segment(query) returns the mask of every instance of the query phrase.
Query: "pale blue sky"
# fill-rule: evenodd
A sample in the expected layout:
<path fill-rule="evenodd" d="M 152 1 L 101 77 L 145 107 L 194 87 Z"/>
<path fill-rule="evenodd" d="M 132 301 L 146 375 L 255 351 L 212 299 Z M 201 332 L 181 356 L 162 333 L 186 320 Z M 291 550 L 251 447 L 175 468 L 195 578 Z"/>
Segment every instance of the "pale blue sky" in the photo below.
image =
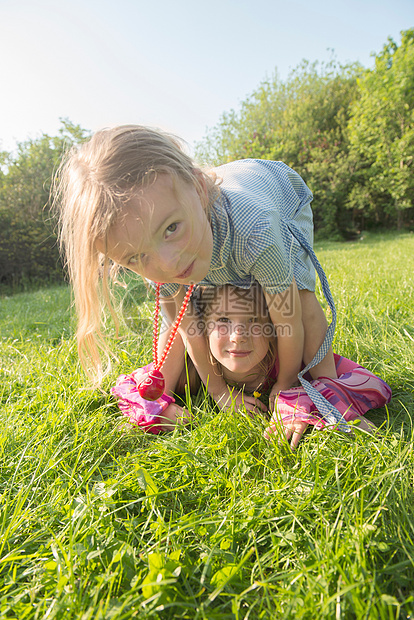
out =
<path fill-rule="evenodd" d="M 371 52 L 379 52 L 389 36 L 400 42 L 399 31 L 414 27 L 414 0 L 209 0 L 203 3 L 193 0 L 0 0 L 0 85 L 0 149 L 13 150 L 16 141 L 39 137 L 42 132 L 56 134 L 61 116 L 92 130 L 117 124 L 137 123 L 160 127 L 183 137 L 191 145 L 204 137 L 208 128 L 216 125 L 222 113 L 238 106 L 260 83 L 277 69 L 282 80 L 302 59 L 328 61 L 332 48 L 340 62 L 359 61 L 365 66 L 372 66 Z"/>

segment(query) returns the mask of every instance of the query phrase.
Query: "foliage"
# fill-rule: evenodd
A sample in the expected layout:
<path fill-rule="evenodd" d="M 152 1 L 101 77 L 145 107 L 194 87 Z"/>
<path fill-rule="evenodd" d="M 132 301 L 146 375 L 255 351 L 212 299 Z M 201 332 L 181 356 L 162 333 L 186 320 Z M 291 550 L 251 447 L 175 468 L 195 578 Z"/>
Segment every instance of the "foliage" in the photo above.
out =
<path fill-rule="evenodd" d="M 398 227 L 402 226 L 405 210 L 409 210 L 413 217 L 414 176 L 414 29 L 402 32 L 402 39 L 399 47 L 390 39 L 375 60 L 375 69 L 366 72 L 359 81 L 359 96 L 352 106 L 352 119 L 350 125 L 350 139 L 355 159 L 359 158 L 358 167 L 361 171 L 361 179 L 365 190 L 368 186 L 376 193 L 390 198 L 384 203 L 384 211 L 389 222 L 397 222 Z"/>
<path fill-rule="evenodd" d="M 357 76 L 362 70 L 358 65 L 340 66 L 333 60 L 327 64 L 302 62 L 290 75 L 286 83 L 281 82 L 276 76 L 270 81 L 264 82 L 242 105 L 239 115 L 233 112 L 223 116 L 221 122 L 206 141 L 198 146 L 197 156 L 216 164 L 240 158 L 263 158 L 283 161 L 300 173 L 314 193 L 314 207 L 315 227 L 319 234 L 325 235 L 352 232 L 348 217 L 344 214 L 346 198 L 349 191 L 350 170 L 349 172 L 347 128 L 350 104 L 356 96 Z"/>
<path fill-rule="evenodd" d="M 341 65 L 333 59 L 327 63 L 302 61 L 283 82 L 276 72 L 260 84 L 242 103 L 239 111 L 232 110 L 223 114 L 216 127 L 212 128 L 196 149 L 196 159 L 209 165 L 219 165 L 236 159 L 263 158 L 282 160 L 299 172 L 314 194 L 313 207 L 316 237 L 325 239 L 356 238 L 364 229 L 414 227 L 414 29 L 401 32 L 400 46 L 390 39 L 375 59 L 375 67 L 367 71 L 357 64 Z M 18 144 L 16 153 L 0 152 L 0 287 L 62 279 L 63 275 L 56 244 L 56 238 L 48 207 L 51 180 L 65 148 L 88 138 L 88 132 L 66 120 L 62 120 L 62 126 L 57 137 L 46 136 Z"/>
<path fill-rule="evenodd" d="M 243 158 L 264 158 L 282 160 L 299 172 L 313 192 L 315 229 L 320 238 L 353 237 L 361 230 L 381 226 L 387 227 L 402 226 L 404 210 L 408 225 L 412 222 L 414 205 L 412 163 L 414 155 L 413 109 L 414 85 L 414 30 L 403 31 L 400 47 L 390 41 L 376 58 L 374 70 L 364 70 L 358 64 L 341 66 L 333 60 L 326 64 L 302 62 L 283 83 L 276 75 L 261 84 L 241 105 L 240 110 L 223 114 L 220 121 L 197 147 L 197 159 L 215 165 Z"/>
<path fill-rule="evenodd" d="M 311 188 L 314 196 L 313 208 L 315 229 L 320 236 L 352 236 L 355 232 L 355 224 L 345 209 L 346 197 L 349 191 L 350 175 L 348 152 L 347 126 L 349 115 L 349 106 L 356 96 L 356 77 L 362 69 L 357 65 L 339 66 L 332 62 L 317 73 L 317 65 L 310 67 L 304 65 L 302 71 L 294 77 L 289 99 L 288 122 L 282 133 L 280 147 L 269 154 L 272 159 L 284 159 L 301 174 Z"/>
<path fill-rule="evenodd" d="M 87 391 L 79 366 L 71 316 L 69 290 L 63 286 L 2 298 L 0 306 L 1 445 L 0 458 L 0 614 L 3 619 L 127 620 L 132 619 L 265 620 L 294 618 L 408 620 L 414 612 L 413 424 L 414 394 L 413 338 L 414 286 L 414 235 L 365 235 L 361 241 L 344 243 L 325 242 L 315 248 L 328 275 L 339 313 L 335 349 L 378 373 L 394 390 L 390 406 L 367 415 L 380 429 L 374 438 L 356 429 L 353 438 L 336 432 L 308 432 L 296 452 L 263 439 L 264 420 L 250 418 L 243 410 L 222 413 L 202 394 L 187 403 L 193 415 L 193 424 L 170 435 L 152 436 L 125 427 L 108 390 L 119 372 L 127 372 L 147 362 L 151 353 L 151 321 L 133 323 L 132 304 L 126 303 L 126 321 L 136 332 L 124 327 L 121 340 L 112 342 L 120 362 L 101 392 Z M 143 290 L 132 292 L 140 298 Z"/>
<path fill-rule="evenodd" d="M 62 278 L 62 270 L 56 245 L 56 238 L 48 207 L 50 188 L 54 172 L 58 165 L 64 151 L 73 144 L 85 139 L 86 131 L 66 120 L 61 120 L 62 126 L 57 137 L 53 137 L 43 134 L 40 138 L 19 143 L 15 154 L 3 153 L 1 157 L 2 170 L 0 176 L 0 284 L 12 285 L 35 280 L 45 281 Z"/>

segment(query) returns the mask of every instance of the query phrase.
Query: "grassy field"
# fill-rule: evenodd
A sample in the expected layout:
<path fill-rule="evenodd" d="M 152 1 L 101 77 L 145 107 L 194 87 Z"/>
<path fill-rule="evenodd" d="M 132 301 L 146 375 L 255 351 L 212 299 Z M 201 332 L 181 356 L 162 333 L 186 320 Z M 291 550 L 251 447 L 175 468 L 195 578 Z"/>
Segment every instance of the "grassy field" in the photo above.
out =
<path fill-rule="evenodd" d="M 125 297 L 123 338 L 114 345 L 120 361 L 99 392 L 87 388 L 77 359 L 69 291 L 63 286 L 0 298 L 1 369 L 0 552 L 0 617 L 20 619 L 127 619 L 132 618 L 247 619 L 406 619 L 414 617 L 414 494 L 413 490 L 414 334 L 414 234 L 366 236 L 355 243 L 320 243 L 316 249 L 330 280 L 339 318 L 334 350 L 361 363 L 387 381 L 394 391 L 390 406 L 367 415 L 381 429 L 374 438 L 356 429 L 353 437 L 337 432 L 308 432 L 295 453 L 263 439 L 264 422 L 250 419 L 243 411 L 224 413 L 215 409 L 202 393 L 189 404 L 194 418 L 193 426 L 161 437 L 123 429 L 116 404 L 107 394 L 117 375 L 149 361 L 148 303 L 134 309 L 134 299 L 142 302 L 142 288 Z"/>

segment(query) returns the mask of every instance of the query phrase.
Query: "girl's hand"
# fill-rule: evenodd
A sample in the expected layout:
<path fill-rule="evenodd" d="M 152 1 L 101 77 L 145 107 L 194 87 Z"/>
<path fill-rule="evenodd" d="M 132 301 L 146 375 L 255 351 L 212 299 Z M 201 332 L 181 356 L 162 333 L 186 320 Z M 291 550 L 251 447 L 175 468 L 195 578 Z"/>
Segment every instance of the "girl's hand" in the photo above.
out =
<path fill-rule="evenodd" d="M 160 417 L 161 426 L 163 431 L 172 431 L 176 425 L 180 425 L 189 423 L 191 419 L 188 411 L 184 408 L 172 402 L 165 410 Z"/>
<path fill-rule="evenodd" d="M 224 393 L 217 397 L 215 399 L 217 403 L 223 410 L 230 409 L 234 403 L 237 408 L 244 406 L 249 413 L 253 415 L 262 412 L 267 412 L 268 409 L 257 397 L 245 395 L 242 391 L 238 392 L 231 390 L 229 387 Z"/>
<path fill-rule="evenodd" d="M 283 422 L 277 418 L 277 414 L 275 414 L 272 419 L 272 424 L 265 430 L 264 437 L 269 440 L 274 436 L 279 439 L 279 444 L 282 439 L 282 433 L 288 442 L 290 440 L 290 446 L 292 450 L 296 448 L 302 436 L 308 427 L 308 423 L 298 420 L 293 417 L 290 422 Z"/>

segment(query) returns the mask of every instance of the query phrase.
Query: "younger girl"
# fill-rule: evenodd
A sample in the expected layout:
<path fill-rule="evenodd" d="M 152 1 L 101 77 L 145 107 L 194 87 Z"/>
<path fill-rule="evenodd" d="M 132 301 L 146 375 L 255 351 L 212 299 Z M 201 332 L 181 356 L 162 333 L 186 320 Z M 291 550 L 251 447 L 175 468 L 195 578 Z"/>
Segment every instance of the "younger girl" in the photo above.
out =
<path fill-rule="evenodd" d="M 139 126 L 125 126 L 98 132 L 86 143 L 71 151 L 58 176 L 61 207 L 61 242 L 66 251 L 68 269 L 73 286 L 78 314 L 78 344 L 82 362 L 102 375 L 101 352 L 109 354 L 101 328 L 102 303 L 98 291 L 99 275 L 103 275 L 103 296 L 111 308 L 107 278 L 112 265 L 119 265 L 135 272 L 150 281 L 163 283 L 161 307 L 171 323 L 184 303 L 185 288 L 193 284 L 217 286 L 227 283 L 247 289 L 257 281 L 264 291 L 273 325 L 280 327 L 278 344 L 280 361 L 279 373 L 270 395 L 272 403 L 278 392 L 290 388 L 299 379 L 328 422 L 337 423 L 346 431 L 341 414 L 312 387 L 303 375 L 309 370 L 313 378 L 337 376 L 331 344 L 335 327 L 336 313 L 325 275 L 312 249 L 313 235 L 311 203 L 312 194 L 299 175 L 281 162 L 245 160 L 224 165 L 206 174 L 196 167 L 175 138 L 158 131 Z M 197 330 L 189 331 L 191 315 L 184 317 L 163 369 L 166 377 L 166 394 L 172 393 L 182 370 L 185 346 L 201 378 L 217 402 L 225 407 L 231 397 L 223 377 L 214 374 L 208 360 L 205 339 Z M 315 295 L 315 267 L 318 273 L 325 296 L 332 312 L 332 321 L 328 329 L 324 313 Z M 169 338 L 171 329 L 167 329 L 160 340 L 160 356 Z M 243 401 L 250 410 L 256 406 L 255 399 L 247 397 Z M 301 370 L 302 360 L 307 366 Z"/>
<path fill-rule="evenodd" d="M 197 302 L 197 308 L 200 313 L 198 324 L 202 323 L 207 339 L 210 358 L 215 373 L 237 392 L 241 391 L 245 394 L 257 394 L 269 391 L 277 379 L 278 363 L 275 331 L 269 317 L 264 298 L 259 286 L 255 285 L 246 291 L 229 285 L 221 287 L 202 289 Z M 370 432 L 370 424 L 362 417 L 369 409 L 383 406 L 391 397 L 391 390 L 385 382 L 357 364 L 335 354 L 335 360 L 338 379 L 324 378 L 310 381 L 314 388 L 342 413 L 347 421 L 359 419 L 359 427 Z M 165 396 L 148 407 L 148 402 L 141 398 L 137 390 L 137 383 L 145 370 L 141 369 L 128 376 L 121 376 L 112 391 L 119 399 L 119 406 L 131 423 L 155 433 L 173 427 L 176 417 L 183 419 L 183 412 Z M 291 443 L 291 447 L 295 448 L 309 423 L 321 429 L 326 423 L 302 387 L 295 387 L 279 393 L 270 425 L 265 434 L 267 438 L 282 431 Z M 199 385 L 195 379 L 190 379 L 190 392 L 196 393 Z M 191 378 L 191 369 L 187 372 Z"/>

